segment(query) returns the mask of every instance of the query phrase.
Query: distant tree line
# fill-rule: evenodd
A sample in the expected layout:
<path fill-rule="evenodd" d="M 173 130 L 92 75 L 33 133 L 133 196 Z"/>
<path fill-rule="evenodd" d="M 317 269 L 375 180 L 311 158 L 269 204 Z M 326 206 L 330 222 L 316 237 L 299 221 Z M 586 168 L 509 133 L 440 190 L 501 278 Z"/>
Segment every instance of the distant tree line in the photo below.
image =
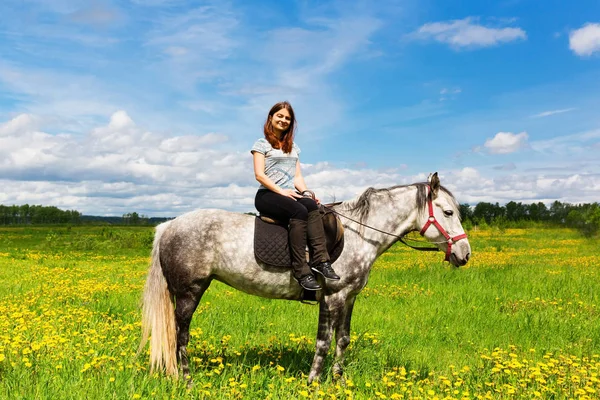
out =
<path fill-rule="evenodd" d="M 14 205 L 10 206 L 0 205 L 0 225 L 30 224 L 47 224 L 68 223 L 77 224 L 81 222 L 81 213 L 75 210 L 62 210 L 53 206 L 46 206 L 25 204 L 23 205 Z"/>
<path fill-rule="evenodd" d="M 153 225 L 168 220 L 168 218 L 153 218 L 133 212 L 124 214 L 120 217 L 86 216 L 75 210 L 62 210 L 54 206 L 46 206 L 25 204 L 23 205 L 12 205 L 10 206 L 0 205 L 0 225 L 19 225 L 42 224 L 111 224 L 134 225 Z"/>
<path fill-rule="evenodd" d="M 550 223 L 575 228 L 587 235 L 596 235 L 600 230 L 600 203 L 582 204 L 573 204 L 556 201 L 548 207 L 542 202 L 527 204 L 511 201 L 502 206 L 497 203 L 480 202 L 473 207 L 467 204 L 460 204 L 460 210 L 463 222 L 475 225 L 485 225 L 506 226 L 514 223 L 528 221 Z"/>
<path fill-rule="evenodd" d="M 148 216 L 141 214 L 141 215 L 136 212 L 131 212 L 133 213 L 127 213 L 122 216 L 124 224 L 129 225 L 148 225 L 149 221 L 149 220 Z"/>

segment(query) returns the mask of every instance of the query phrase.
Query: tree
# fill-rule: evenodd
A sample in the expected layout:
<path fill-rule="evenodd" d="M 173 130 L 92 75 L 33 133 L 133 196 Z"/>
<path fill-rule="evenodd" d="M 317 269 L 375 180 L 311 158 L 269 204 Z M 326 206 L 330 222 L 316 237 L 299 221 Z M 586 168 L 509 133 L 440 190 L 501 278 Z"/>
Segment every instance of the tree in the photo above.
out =
<path fill-rule="evenodd" d="M 473 211 L 470 205 L 468 204 L 460 204 L 459 207 L 459 211 L 461 216 L 461 220 L 464 221 L 471 221 L 473 217 Z"/>
<path fill-rule="evenodd" d="M 30 222 L 30 218 L 29 211 L 30 213 L 30 208 L 29 204 L 24 204 L 20 206 L 20 212 L 19 210 L 20 216 L 20 223 L 27 224 Z"/>
<path fill-rule="evenodd" d="M 571 210 L 567 216 L 566 220 L 568 225 L 572 227 L 576 227 L 578 228 L 582 226 L 585 220 L 582 213 L 578 210 Z"/>
<path fill-rule="evenodd" d="M 564 204 L 559 201 L 554 201 L 550 207 L 549 212 L 549 218 L 554 222 L 561 223 L 565 223 L 567 215 L 569 211 L 568 204 Z"/>
<path fill-rule="evenodd" d="M 493 204 L 485 202 L 479 202 L 475 207 L 473 214 L 473 218 L 478 221 L 485 220 L 488 224 L 496 218 L 499 217 L 504 217 L 505 209 L 497 203 Z"/>

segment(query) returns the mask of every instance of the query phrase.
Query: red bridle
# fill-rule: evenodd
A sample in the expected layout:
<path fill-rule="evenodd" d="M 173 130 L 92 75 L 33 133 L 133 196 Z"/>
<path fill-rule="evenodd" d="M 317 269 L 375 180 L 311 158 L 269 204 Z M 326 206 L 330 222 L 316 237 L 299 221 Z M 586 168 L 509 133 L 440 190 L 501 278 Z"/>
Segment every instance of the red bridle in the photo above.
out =
<path fill-rule="evenodd" d="M 445 257 L 445 261 L 449 261 L 449 258 L 451 254 L 451 249 L 453 244 L 462 239 L 466 239 L 468 234 L 464 233 L 453 237 L 451 237 L 435 218 L 433 210 L 433 203 L 431 191 L 431 187 L 427 185 L 428 191 L 427 196 L 428 204 L 429 216 L 428 220 L 423 227 L 419 233 L 423 236 L 432 223 L 445 238 L 447 242 L 448 246 Z"/>

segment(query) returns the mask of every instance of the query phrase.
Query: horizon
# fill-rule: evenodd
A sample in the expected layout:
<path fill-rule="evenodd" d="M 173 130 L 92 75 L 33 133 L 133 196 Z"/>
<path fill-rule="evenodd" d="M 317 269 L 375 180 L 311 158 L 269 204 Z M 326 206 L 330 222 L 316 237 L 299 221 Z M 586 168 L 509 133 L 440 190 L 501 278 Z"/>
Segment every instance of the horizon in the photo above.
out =
<path fill-rule="evenodd" d="M 600 2 L 585 0 L 572 4 L 540 4 L 527 0 L 508 0 L 485 4 L 478 2 L 451 6 L 442 1 L 382 1 L 375 4 L 356 1 L 225 2 L 170 0 L 100 0 L 84 5 L 74 0 L 7 0 L 0 5 L 3 17 L 0 40 L 0 204 L 43 204 L 94 216 L 118 216 L 133 211 L 152 217 L 170 218 L 198 208 L 219 208 L 239 212 L 254 212 L 254 195 L 259 185 L 254 178 L 250 148 L 261 135 L 268 109 L 279 100 L 290 100 L 299 123 L 296 138 L 306 184 L 326 203 L 337 199 L 350 200 L 370 186 L 378 188 L 422 181 L 434 171 L 461 204 L 492 203 L 592 203 L 600 201 L 600 17 Z"/>
<path fill-rule="evenodd" d="M 130 210 L 119 215 L 112 214 L 110 215 L 103 215 L 91 213 L 89 214 L 80 213 L 82 217 L 118 218 L 123 218 L 125 215 L 138 212 L 136 210 Z M 174 219 L 179 215 L 171 215 L 167 216 L 163 215 L 158 215 L 150 216 L 140 213 L 138 213 L 140 218 L 157 219 Z M 492 202 L 481 202 L 493 205 L 497 204 L 501 207 L 506 207 L 507 203 L 514 202 L 518 204 L 528 205 L 533 203 L 538 204 L 539 202 L 524 203 L 511 200 L 506 203 Z M 576 203 L 560 202 L 561 204 L 575 206 L 579 206 L 596 204 L 599 202 L 587 203 Z M 258 215 L 258 210 L 251 210 L 249 211 L 230 211 L 246 214 L 253 214 Z M 479 203 L 474 204 L 464 203 L 460 203 L 460 206 L 467 205 L 473 210 Z M 53 205 L 29 204 L 29 206 L 57 207 Z M 542 203 L 549 209 L 556 200 L 549 203 Z M 15 206 L 20 206 L 15 204 L 11 205 L 0 203 L 0 206 L 8 207 Z M 354 200 L 363 193 L 359 193 L 354 199 L 340 200 L 344 202 Z M 60 209 L 63 211 L 74 211 L 79 212 L 77 209 L 70 209 L 66 210 Z M 193 209 L 187 212 L 195 211 Z"/>

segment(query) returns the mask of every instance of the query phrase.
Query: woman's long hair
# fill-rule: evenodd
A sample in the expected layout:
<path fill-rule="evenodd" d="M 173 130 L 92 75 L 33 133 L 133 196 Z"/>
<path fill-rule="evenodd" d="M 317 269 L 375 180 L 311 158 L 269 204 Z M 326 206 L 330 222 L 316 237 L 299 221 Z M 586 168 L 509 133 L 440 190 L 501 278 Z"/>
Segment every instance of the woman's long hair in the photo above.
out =
<path fill-rule="evenodd" d="M 290 103 L 285 101 L 275 104 L 270 111 L 264 125 L 264 135 L 267 141 L 275 148 L 280 148 L 285 153 L 290 153 L 292 150 L 295 132 L 296 119 L 293 109 Z M 271 121 L 273 115 L 283 108 L 287 109 L 290 115 L 290 123 L 287 130 L 284 133 L 281 142 L 275 133 Z"/>

